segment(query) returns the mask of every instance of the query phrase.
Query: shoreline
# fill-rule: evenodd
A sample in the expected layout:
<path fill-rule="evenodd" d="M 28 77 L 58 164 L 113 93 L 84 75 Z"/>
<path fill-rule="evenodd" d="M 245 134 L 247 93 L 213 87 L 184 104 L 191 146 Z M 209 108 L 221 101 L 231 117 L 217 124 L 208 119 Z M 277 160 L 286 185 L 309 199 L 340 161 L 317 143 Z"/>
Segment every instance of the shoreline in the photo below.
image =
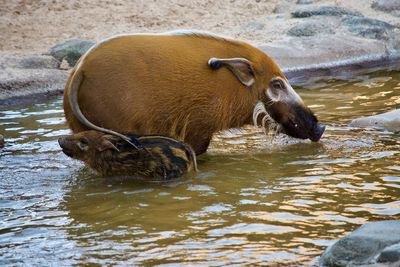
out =
<path fill-rule="evenodd" d="M 314 77 L 334 75 L 344 76 L 351 72 L 375 68 L 379 69 L 392 68 L 400 69 L 400 44 L 400 3 L 390 3 L 386 1 L 370 0 L 361 1 L 355 0 L 338 1 L 334 0 L 285 0 L 257 1 L 253 3 L 243 0 L 222 2 L 193 0 L 182 3 L 177 0 L 133 3 L 119 0 L 112 4 L 89 0 L 83 3 L 74 0 L 68 3 L 45 0 L 24 3 L 8 2 L 0 12 L 0 29 L 4 31 L 3 41 L 0 45 L 0 106 L 9 106 L 39 102 L 62 93 L 69 72 L 64 63 L 68 61 L 70 66 L 75 65 L 68 60 L 68 56 L 78 59 L 94 42 L 111 35 L 138 32 L 146 33 L 165 32 L 180 29 L 197 29 L 249 42 L 259 48 L 275 60 L 292 83 Z M 64 46 L 64 56 L 58 56 L 51 52 L 56 47 Z M 76 44 L 74 52 L 65 47 L 68 42 Z"/>
<path fill-rule="evenodd" d="M 329 63 L 320 63 L 296 67 L 283 68 L 282 70 L 285 74 L 289 80 L 293 80 L 297 81 L 298 79 L 305 78 L 305 74 L 309 74 L 311 73 L 317 76 L 334 76 L 343 71 L 355 73 L 356 72 L 371 72 L 383 70 L 400 70 L 400 53 L 392 55 L 380 54 L 363 56 L 351 58 Z"/>
<path fill-rule="evenodd" d="M 296 65 L 288 67 L 280 65 L 283 72 L 292 84 L 298 83 L 312 76 L 319 76 L 317 77 L 341 75 L 342 72 L 346 72 L 346 76 L 359 72 L 371 72 L 385 70 L 400 70 L 400 53 L 386 54 L 376 54 L 359 56 L 355 56 L 350 58 L 342 59 L 328 63 L 314 63 L 306 65 Z M 1 88 L 5 83 L 0 82 L 0 101 L 2 107 L 19 106 L 27 106 L 53 99 L 62 95 L 65 83 L 68 77 L 69 70 L 59 70 L 62 77 L 56 82 L 49 87 L 49 82 L 43 82 L 43 88 L 39 88 L 42 86 L 42 81 L 28 81 L 20 87 L 11 91 Z M 280 58 L 274 58 L 277 62 Z"/>

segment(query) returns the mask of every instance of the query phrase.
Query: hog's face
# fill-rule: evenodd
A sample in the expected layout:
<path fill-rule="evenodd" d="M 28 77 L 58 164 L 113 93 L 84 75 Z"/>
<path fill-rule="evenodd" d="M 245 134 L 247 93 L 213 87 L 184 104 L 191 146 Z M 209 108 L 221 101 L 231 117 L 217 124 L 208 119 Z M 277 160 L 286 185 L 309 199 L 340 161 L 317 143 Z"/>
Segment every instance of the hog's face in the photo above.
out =
<path fill-rule="evenodd" d="M 279 125 L 279 131 L 296 138 L 307 139 L 314 141 L 318 141 L 321 137 L 325 129 L 325 127 L 318 124 L 317 118 L 308 107 L 306 107 L 299 95 L 295 92 L 282 73 L 277 65 L 267 56 L 263 55 L 264 68 L 245 58 L 210 58 L 208 64 L 212 69 L 216 70 L 226 66 L 233 74 L 244 86 L 248 87 L 249 92 L 257 90 L 260 102 L 257 103 L 253 112 L 253 121 L 258 126 L 259 115 L 264 114 L 262 121 L 265 122 L 268 115 L 269 123 L 275 123 Z M 271 73 L 273 78 L 271 79 Z"/>
<path fill-rule="evenodd" d="M 309 139 L 315 142 L 320 139 L 325 129 L 325 126 L 321 126 L 312 111 L 305 105 L 300 97 L 289 84 L 286 79 L 280 77 L 276 77 L 271 80 L 260 101 L 255 108 L 253 116 L 254 122 L 256 125 L 259 115 L 264 112 L 274 122 L 278 124 L 279 132 L 282 132 L 292 137 L 303 139 Z"/>
<path fill-rule="evenodd" d="M 90 131 L 85 131 L 74 134 L 69 136 L 63 137 L 58 139 L 58 142 L 64 153 L 68 156 L 75 159 L 83 161 L 88 162 L 92 160 L 97 156 L 99 152 L 102 152 L 106 150 L 118 150 L 110 140 L 110 136 L 96 131 Z"/>

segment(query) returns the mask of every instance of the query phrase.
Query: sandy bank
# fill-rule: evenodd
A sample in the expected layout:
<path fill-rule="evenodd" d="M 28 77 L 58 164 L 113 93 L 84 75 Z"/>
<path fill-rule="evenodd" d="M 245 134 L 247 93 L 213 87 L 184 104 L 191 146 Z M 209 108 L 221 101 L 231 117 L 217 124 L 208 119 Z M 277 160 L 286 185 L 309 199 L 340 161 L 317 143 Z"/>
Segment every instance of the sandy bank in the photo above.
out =
<path fill-rule="evenodd" d="M 62 1 L 52 0 L 32 1 L 27 0 L 18 2 L 6 1 L 0 5 L 0 28 L 2 35 L 0 62 L 0 100 L 5 104 L 15 103 L 15 98 L 34 95 L 39 96 L 58 94 L 62 91 L 68 72 L 52 65 L 42 62 L 48 59 L 37 59 L 41 64 L 22 65 L 18 63 L 48 52 L 49 48 L 58 43 L 74 38 L 86 39 L 96 41 L 113 34 L 131 32 L 159 32 L 182 28 L 199 29 L 246 40 L 258 46 L 276 60 L 290 78 L 309 74 L 318 75 L 317 70 L 328 73 L 346 66 L 351 69 L 363 68 L 399 58 L 400 52 L 400 2 L 398 12 L 392 7 L 388 9 L 378 7 L 375 1 L 337 0 L 323 0 L 303 1 L 299 0 L 273 1 L 249 1 L 241 0 L 219 1 L 169 1 L 92 1 Z"/>

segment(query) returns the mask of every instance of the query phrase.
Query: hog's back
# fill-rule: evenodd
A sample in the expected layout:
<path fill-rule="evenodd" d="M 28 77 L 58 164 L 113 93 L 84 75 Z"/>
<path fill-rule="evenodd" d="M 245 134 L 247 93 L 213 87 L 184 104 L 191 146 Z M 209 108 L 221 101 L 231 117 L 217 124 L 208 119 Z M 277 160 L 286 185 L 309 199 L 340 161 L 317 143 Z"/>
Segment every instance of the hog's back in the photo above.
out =
<path fill-rule="evenodd" d="M 199 143 L 208 142 L 213 132 L 222 129 L 237 126 L 232 124 L 232 117 L 242 116 L 244 121 L 250 115 L 256 99 L 254 94 L 240 83 L 228 69 L 212 70 L 207 63 L 211 57 L 227 58 L 236 57 L 244 57 L 250 59 L 255 56 L 253 48 L 242 42 L 227 41 L 222 39 L 187 36 L 149 35 L 129 35 L 114 38 L 99 44 L 88 52 L 80 61 L 74 71 L 81 71 L 84 78 L 79 90 L 79 104 L 83 113 L 90 121 L 99 126 L 121 132 L 134 132 L 140 134 L 161 134 L 177 138 L 182 137 L 197 151 Z M 64 108 L 69 126 L 75 133 L 86 129 L 71 113 L 67 92 L 72 82 L 73 72 L 65 89 Z M 236 117 L 233 121 L 241 121 Z M 232 103 L 239 101 L 240 105 Z"/>

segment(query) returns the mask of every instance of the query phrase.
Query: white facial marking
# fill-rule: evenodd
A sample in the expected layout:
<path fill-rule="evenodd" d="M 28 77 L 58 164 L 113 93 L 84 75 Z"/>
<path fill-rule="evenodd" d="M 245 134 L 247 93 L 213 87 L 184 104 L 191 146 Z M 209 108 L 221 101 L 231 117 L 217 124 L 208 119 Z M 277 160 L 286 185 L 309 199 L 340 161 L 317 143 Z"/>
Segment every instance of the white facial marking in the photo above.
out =
<path fill-rule="evenodd" d="M 276 77 L 271 80 L 271 83 L 274 83 L 275 80 L 278 86 L 279 83 L 284 86 L 278 87 L 279 86 L 274 87 L 272 84 L 266 91 L 266 94 L 272 101 L 277 102 L 283 102 L 288 104 L 292 104 L 295 103 L 301 105 L 303 105 L 303 101 L 288 82 L 280 77 Z"/>

